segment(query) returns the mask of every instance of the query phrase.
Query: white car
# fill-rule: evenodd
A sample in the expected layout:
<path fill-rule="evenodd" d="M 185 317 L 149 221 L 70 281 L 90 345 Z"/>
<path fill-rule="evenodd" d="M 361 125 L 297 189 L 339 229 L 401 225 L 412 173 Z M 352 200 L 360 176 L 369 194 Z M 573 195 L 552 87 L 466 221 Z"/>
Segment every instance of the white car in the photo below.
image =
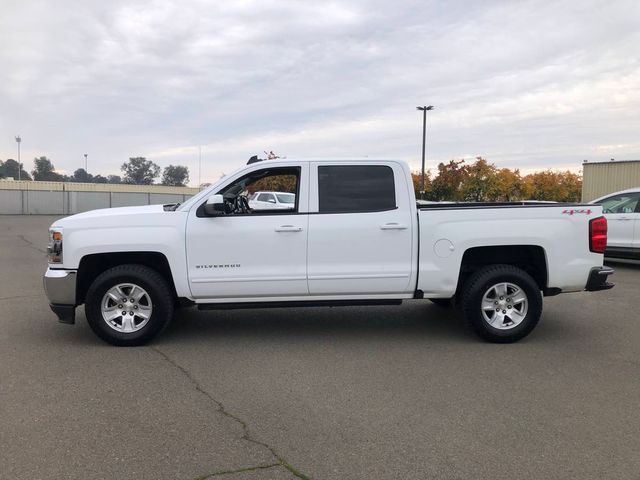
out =
<path fill-rule="evenodd" d="M 608 221 L 608 241 L 605 256 L 640 260 L 640 187 L 637 187 L 603 196 L 590 202 L 591 204 L 602 205 L 603 213 Z"/>
<path fill-rule="evenodd" d="M 248 200 L 249 206 L 252 210 L 268 210 L 272 209 L 285 210 L 293 210 L 295 207 L 295 194 L 286 192 L 270 191 L 258 191 L 249 196 Z"/>
<path fill-rule="evenodd" d="M 606 278 L 614 272 L 602 262 L 607 239 L 607 222 L 597 205 L 527 203 L 450 203 L 417 205 L 409 166 L 403 161 L 365 158 L 348 160 L 310 160 L 280 159 L 246 165 L 180 205 L 128 207 L 91 211 L 56 220 L 49 231 L 48 266 L 43 282 L 52 309 L 64 323 L 74 323 L 76 306 L 85 304 L 84 313 L 92 330 L 105 341 L 118 345 L 139 345 L 149 341 L 169 324 L 175 307 L 191 305 L 203 309 L 360 305 L 396 305 L 411 298 L 458 304 L 474 331 L 486 340 L 503 343 L 516 341 L 530 333 L 541 318 L 543 297 L 568 292 L 604 290 L 614 287 Z M 263 182 L 277 184 L 294 181 L 297 194 L 292 209 L 270 210 L 251 209 L 245 195 Z"/>

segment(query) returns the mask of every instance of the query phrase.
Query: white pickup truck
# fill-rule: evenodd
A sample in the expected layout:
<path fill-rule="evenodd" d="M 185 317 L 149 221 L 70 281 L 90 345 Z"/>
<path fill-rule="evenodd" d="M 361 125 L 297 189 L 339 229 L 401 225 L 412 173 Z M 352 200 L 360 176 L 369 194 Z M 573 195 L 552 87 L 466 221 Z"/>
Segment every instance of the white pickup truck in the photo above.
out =
<path fill-rule="evenodd" d="M 84 303 L 89 326 L 105 341 L 118 345 L 141 345 L 166 328 L 177 306 L 195 305 L 201 309 L 252 308 L 297 306 L 398 304 L 407 299 L 426 299 L 459 306 L 472 329 L 486 340 L 511 343 L 529 334 L 540 319 L 543 295 L 612 288 L 606 279 L 614 270 L 602 266 L 608 228 L 600 205 L 530 203 L 417 205 L 408 164 L 401 161 L 364 159 L 335 161 L 286 159 L 253 163 L 224 178 L 182 204 L 105 209 L 82 213 L 55 221 L 49 232 L 49 263 L 43 281 L 52 309 L 63 323 L 75 323 L 75 307 Z M 277 182 L 295 186 L 295 203 L 287 210 L 251 210 L 247 198 L 248 191 Z"/>

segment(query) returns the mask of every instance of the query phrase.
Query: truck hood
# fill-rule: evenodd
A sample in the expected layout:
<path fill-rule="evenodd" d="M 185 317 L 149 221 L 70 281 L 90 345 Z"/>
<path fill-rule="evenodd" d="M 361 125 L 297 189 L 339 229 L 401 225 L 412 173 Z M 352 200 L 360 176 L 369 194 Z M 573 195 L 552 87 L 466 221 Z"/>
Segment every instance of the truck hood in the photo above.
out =
<path fill-rule="evenodd" d="M 122 207 L 93 210 L 77 214 L 57 220 L 52 226 L 57 227 L 69 227 L 89 222 L 102 219 L 106 221 L 114 220 L 113 217 L 117 217 L 123 221 L 123 223 L 132 224 L 136 223 L 141 217 L 145 217 L 152 214 L 164 213 L 171 214 L 175 212 L 165 212 L 162 205 L 146 205 L 144 206 Z"/>

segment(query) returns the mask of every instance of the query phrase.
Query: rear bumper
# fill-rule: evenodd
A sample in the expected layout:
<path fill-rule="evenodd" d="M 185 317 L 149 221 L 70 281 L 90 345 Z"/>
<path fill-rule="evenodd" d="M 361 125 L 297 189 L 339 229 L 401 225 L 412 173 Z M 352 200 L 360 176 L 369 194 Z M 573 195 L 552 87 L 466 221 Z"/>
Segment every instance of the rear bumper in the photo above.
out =
<path fill-rule="evenodd" d="M 58 270 L 48 268 L 43 278 L 44 288 L 46 294 L 50 302 L 50 307 L 62 323 L 75 323 L 76 294 L 76 282 L 77 272 L 74 270 Z"/>
<path fill-rule="evenodd" d="M 611 267 L 595 267 L 591 269 L 585 289 L 587 291 L 594 291 L 605 290 L 613 288 L 614 284 L 607 282 L 608 275 L 613 275 L 614 271 Z"/>

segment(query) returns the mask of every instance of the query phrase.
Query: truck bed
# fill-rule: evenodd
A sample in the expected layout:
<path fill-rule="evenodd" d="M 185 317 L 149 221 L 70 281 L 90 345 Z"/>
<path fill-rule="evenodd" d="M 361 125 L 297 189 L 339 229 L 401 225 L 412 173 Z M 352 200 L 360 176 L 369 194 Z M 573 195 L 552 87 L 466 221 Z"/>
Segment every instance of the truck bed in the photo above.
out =
<path fill-rule="evenodd" d="M 419 272 L 418 288 L 426 293 L 444 297 L 453 295 L 458 285 L 460 268 L 464 255 L 472 255 L 475 249 L 484 248 L 482 256 L 491 255 L 494 263 L 509 263 L 509 256 L 514 248 L 520 248 L 529 252 L 533 249 L 543 258 L 548 274 L 545 284 L 551 289 L 560 288 L 563 292 L 584 290 L 588 269 L 602 261 L 600 255 L 589 250 L 589 221 L 601 215 L 601 206 L 570 203 L 508 202 L 501 203 L 495 202 L 475 203 L 471 202 L 426 204 L 418 202 L 419 246 Z"/>

